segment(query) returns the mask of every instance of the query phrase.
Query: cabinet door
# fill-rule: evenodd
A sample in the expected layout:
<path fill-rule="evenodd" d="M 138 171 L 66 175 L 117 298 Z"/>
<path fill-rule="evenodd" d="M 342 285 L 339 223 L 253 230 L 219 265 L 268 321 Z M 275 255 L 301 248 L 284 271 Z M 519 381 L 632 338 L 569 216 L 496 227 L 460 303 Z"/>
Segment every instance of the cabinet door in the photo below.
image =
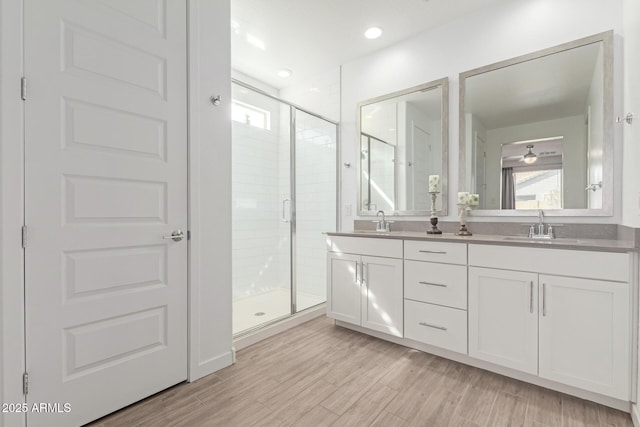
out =
<path fill-rule="evenodd" d="M 401 337 L 403 333 L 403 263 L 401 259 L 374 257 L 362 257 L 363 265 L 363 271 L 362 326 L 392 335 Z"/>
<path fill-rule="evenodd" d="M 540 337 L 540 376 L 546 378 L 627 401 L 629 397 L 630 360 L 629 325 L 629 287 L 627 283 L 612 282 L 545 275 L 540 275 L 540 297 L 542 301 L 539 319 Z"/>
<path fill-rule="evenodd" d="M 358 325 L 360 325 L 361 296 L 360 275 L 360 256 L 356 255 L 328 252 L 327 266 L 328 270 L 327 275 L 328 284 L 327 295 L 327 313 L 328 317 Z"/>
<path fill-rule="evenodd" d="M 469 267 L 469 305 L 468 309 L 469 323 L 469 355 L 475 358 L 532 374 L 537 374 L 538 335 L 538 315 L 537 311 L 538 295 L 538 275 L 533 273 Z"/>

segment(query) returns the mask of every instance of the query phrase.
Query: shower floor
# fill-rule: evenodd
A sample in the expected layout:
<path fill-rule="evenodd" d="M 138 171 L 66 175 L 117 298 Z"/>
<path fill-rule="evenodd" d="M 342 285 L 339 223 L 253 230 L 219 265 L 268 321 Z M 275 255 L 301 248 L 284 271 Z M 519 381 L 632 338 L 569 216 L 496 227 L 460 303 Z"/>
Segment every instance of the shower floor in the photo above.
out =
<path fill-rule="evenodd" d="M 279 288 L 253 296 L 238 299 L 233 302 L 233 333 L 236 334 L 260 325 L 278 318 L 290 315 L 291 311 L 290 300 L 290 291 L 283 288 Z M 325 300 L 315 295 L 298 292 L 298 311 L 307 308 L 323 303 Z"/>

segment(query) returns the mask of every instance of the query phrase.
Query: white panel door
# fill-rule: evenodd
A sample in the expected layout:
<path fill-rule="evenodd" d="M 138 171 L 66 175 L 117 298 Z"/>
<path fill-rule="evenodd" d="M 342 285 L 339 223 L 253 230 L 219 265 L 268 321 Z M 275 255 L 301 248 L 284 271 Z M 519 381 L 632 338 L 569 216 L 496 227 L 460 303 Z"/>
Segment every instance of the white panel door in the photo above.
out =
<path fill-rule="evenodd" d="M 468 288 L 469 300 L 468 314 L 469 320 L 469 355 L 475 358 L 532 374 L 537 374 L 538 335 L 538 291 L 538 275 L 534 273 L 470 267 Z"/>
<path fill-rule="evenodd" d="M 363 256 L 362 290 L 363 294 L 362 305 L 362 326 L 371 329 L 396 336 L 403 336 L 403 259 Z"/>
<path fill-rule="evenodd" d="M 542 306 L 540 313 L 540 376 L 545 378 L 624 400 L 629 400 L 630 376 L 629 284 L 613 282 L 544 275 L 540 275 Z"/>
<path fill-rule="evenodd" d="M 186 50 L 186 2 L 175 0 L 25 0 L 25 70 L 30 91 L 25 106 L 26 133 L 25 220 L 29 230 L 26 252 L 26 363 L 30 380 L 27 403 L 69 403 L 69 413 L 32 413 L 27 416 L 29 426 L 71 426 L 83 424 L 186 379 L 187 373 L 187 242 L 162 239 L 176 229 L 187 230 Z"/>
<path fill-rule="evenodd" d="M 359 255 L 346 254 L 329 252 L 327 258 L 327 279 L 328 283 L 327 306 L 327 316 L 339 320 L 358 325 L 361 325 L 361 286 L 360 282 L 361 266 Z"/>

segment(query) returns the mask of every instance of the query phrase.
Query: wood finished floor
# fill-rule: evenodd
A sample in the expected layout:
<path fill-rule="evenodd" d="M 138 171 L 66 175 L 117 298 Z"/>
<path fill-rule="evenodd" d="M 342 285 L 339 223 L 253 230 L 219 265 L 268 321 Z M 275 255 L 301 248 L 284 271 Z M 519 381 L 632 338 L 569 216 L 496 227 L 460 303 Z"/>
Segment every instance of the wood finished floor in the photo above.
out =
<path fill-rule="evenodd" d="M 191 384 L 181 384 L 95 422 L 91 427 L 136 426 L 379 426 L 387 427 L 400 426 L 633 426 L 629 415 L 606 407 L 407 348 L 335 326 L 328 318 L 318 318 L 238 352 L 236 364 Z"/>

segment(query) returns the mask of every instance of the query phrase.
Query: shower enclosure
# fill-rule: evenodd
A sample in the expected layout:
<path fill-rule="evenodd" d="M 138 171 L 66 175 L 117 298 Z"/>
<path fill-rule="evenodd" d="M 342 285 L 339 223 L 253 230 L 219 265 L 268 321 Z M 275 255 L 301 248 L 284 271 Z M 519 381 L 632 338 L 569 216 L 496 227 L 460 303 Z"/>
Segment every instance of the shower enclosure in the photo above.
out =
<path fill-rule="evenodd" d="M 243 334 L 326 301 L 325 237 L 321 233 L 337 229 L 337 124 L 234 79 L 232 86 L 232 124 L 233 294 L 233 335 Z"/>

